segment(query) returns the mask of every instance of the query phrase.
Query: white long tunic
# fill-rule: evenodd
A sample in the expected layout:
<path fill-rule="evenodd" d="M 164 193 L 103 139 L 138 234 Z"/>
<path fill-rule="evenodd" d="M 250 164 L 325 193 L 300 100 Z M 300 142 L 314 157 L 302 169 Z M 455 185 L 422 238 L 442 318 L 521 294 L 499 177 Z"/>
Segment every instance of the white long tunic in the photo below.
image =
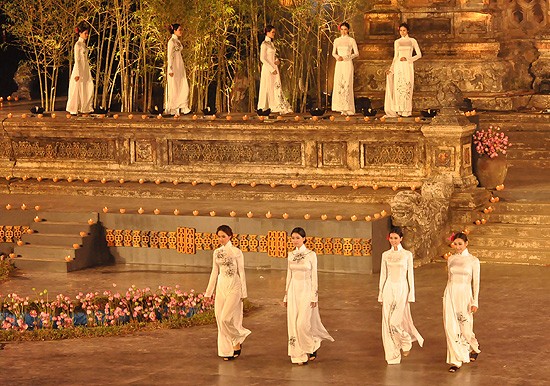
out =
<path fill-rule="evenodd" d="M 473 331 L 473 314 L 471 311 L 471 306 L 478 306 L 480 270 L 480 264 L 478 259 L 470 254 L 466 248 L 461 254 L 452 255 L 448 260 L 448 280 L 443 299 L 444 322 L 447 344 L 447 363 L 459 367 L 464 363 L 470 362 L 469 355 L 470 351 L 480 352 L 478 342 Z"/>
<path fill-rule="evenodd" d="M 288 344 L 288 354 L 291 358 L 292 363 L 303 363 L 309 361 L 308 354 L 313 354 L 320 346 L 322 340 L 334 341 L 322 324 L 318 305 L 311 308 L 311 302 L 318 302 L 317 256 L 315 252 L 308 250 L 303 244 L 300 248 L 288 254 L 288 265 L 286 283 L 286 294 L 284 300 L 287 304 Z"/>
<path fill-rule="evenodd" d="M 397 250 L 391 249 L 382 254 L 378 301 L 382 303 L 382 337 L 385 353 L 385 358 L 388 364 L 398 364 L 401 360 L 401 350 L 410 351 L 412 347 L 412 342 L 417 341 L 422 348 L 424 340 L 414 326 L 410 310 L 410 303 L 415 301 L 413 265 L 413 256 L 411 252 L 406 250 L 399 244 Z"/>
<path fill-rule="evenodd" d="M 394 117 L 398 115 L 409 116 L 412 114 L 412 102 L 414 83 L 414 62 L 422 57 L 422 55 L 416 39 L 407 36 L 397 39 L 394 43 L 394 57 L 390 68 L 390 72 L 386 78 L 386 87 L 384 108 L 387 116 Z M 401 61 L 401 58 L 406 58 L 406 61 Z M 413 49 L 415 53 L 413 56 Z"/>
<path fill-rule="evenodd" d="M 266 36 L 260 47 L 260 60 L 262 64 L 260 84 L 258 99 L 258 104 L 257 108 L 262 110 L 271 109 L 272 112 L 277 112 L 283 114 L 292 112 L 292 110 L 289 104 L 286 100 L 283 93 L 278 65 L 275 64 L 276 58 L 276 50 L 270 37 Z M 274 70 L 278 73 L 273 74 Z"/>
<path fill-rule="evenodd" d="M 93 111 L 93 102 L 94 86 L 88 59 L 88 50 L 86 46 L 85 40 L 79 37 L 79 38 L 74 47 L 74 63 L 70 78 L 66 111 L 72 114 L 77 114 L 78 112 L 89 113 Z M 80 77 L 78 81 L 75 80 L 76 77 Z"/>
<path fill-rule="evenodd" d="M 247 291 L 244 264 L 244 258 L 241 250 L 233 246 L 230 241 L 225 245 L 215 250 L 213 254 L 213 266 L 205 296 L 211 297 L 215 287 L 216 289 L 215 306 L 215 313 L 218 330 L 218 355 L 221 357 L 232 357 L 234 352 L 234 347 L 242 343 L 251 332 L 251 331 L 243 327 L 243 304 L 242 299 L 247 298 Z"/>
<path fill-rule="evenodd" d="M 337 59 L 335 67 L 334 80 L 332 98 L 332 110 L 341 112 L 345 114 L 355 114 L 355 109 L 353 87 L 354 68 L 352 60 L 359 56 L 358 49 L 355 39 L 347 35 L 336 38 L 334 42 L 332 54 L 335 59 Z M 338 57 L 342 57 L 344 61 L 338 61 Z"/>
<path fill-rule="evenodd" d="M 189 103 L 189 87 L 182 55 L 182 51 L 183 47 L 177 36 L 174 33 L 168 42 L 167 55 L 167 85 L 165 99 L 165 111 L 167 114 L 178 115 L 180 112 L 186 114 L 190 112 Z M 174 76 L 169 76 L 171 72 Z"/>

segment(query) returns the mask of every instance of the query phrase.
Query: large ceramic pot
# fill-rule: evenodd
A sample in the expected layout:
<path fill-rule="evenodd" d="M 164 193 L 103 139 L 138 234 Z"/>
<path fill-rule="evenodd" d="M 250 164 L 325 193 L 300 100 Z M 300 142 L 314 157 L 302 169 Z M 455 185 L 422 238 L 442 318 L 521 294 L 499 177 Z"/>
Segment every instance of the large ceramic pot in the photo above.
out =
<path fill-rule="evenodd" d="M 480 186 L 490 189 L 492 189 L 504 183 L 507 173 L 508 166 L 506 157 L 501 155 L 494 158 L 491 158 L 487 156 L 483 156 L 477 157 L 475 167 L 475 173 Z"/>

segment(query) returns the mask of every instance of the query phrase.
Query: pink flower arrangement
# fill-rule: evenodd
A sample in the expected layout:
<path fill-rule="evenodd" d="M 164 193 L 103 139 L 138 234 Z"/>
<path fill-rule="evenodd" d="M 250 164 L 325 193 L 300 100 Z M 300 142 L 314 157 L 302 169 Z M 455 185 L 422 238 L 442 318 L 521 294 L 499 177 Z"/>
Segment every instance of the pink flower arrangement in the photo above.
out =
<path fill-rule="evenodd" d="M 498 157 L 499 154 L 506 155 L 508 147 L 512 145 L 509 141 L 508 136 L 504 134 L 499 126 L 494 126 L 490 125 L 486 132 L 484 129 L 478 131 L 473 134 L 474 145 L 478 154 L 482 155 L 486 155 L 492 158 Z"/>
<path fill-rule="evenodd" d="M 149 322 L 177 318 L 184 318 L 213 309 L 214 299 L 205 298 L 203 293 L 198 294 L 193 290 L 183 293 L 178 286 L 174 288 L 163 286 L 159 286 L 157 291 L 153 291 L 149 288 L 140 289 L 133 285 L 124 293 L 110 291 L 82 293 L 77 294 L 74 299 L 60 294 L 50 301 L 47 289 L 40 292 L 36 298 L 22 297 L 13 292 L 4 297 L 0 296 L 0 329 L 8 330 L 10 329 L 22 331 L 39 328 L 48 329 L 74 328 L 78 325 L 85 325 L 89 327 L 117 325 L 134 322 Z"/>

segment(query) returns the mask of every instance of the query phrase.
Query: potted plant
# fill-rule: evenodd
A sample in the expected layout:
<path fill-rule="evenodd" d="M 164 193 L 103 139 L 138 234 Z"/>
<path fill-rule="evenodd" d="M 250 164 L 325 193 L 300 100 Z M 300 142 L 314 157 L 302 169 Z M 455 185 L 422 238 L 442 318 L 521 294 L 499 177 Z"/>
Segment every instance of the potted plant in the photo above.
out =
<path fill-rule="evenodd" d="M 473 141 L 477 155 L 475 165 L 476 173 L 480 186 L 491 189 L 499 185 L 503 184 L 507 173 L 508 166 L 506 156 L 508 147 L 511 146 L 508 136 L 502 131 L 500 127 L 491 125 L 487 130 L 482 129 L 477 131 L 473 134 Z"/>

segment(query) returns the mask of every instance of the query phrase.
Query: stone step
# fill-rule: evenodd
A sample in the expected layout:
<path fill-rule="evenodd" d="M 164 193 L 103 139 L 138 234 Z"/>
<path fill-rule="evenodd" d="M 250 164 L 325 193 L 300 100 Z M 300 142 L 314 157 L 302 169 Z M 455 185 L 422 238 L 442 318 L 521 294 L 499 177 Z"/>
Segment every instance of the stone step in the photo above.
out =
<path fill-rule="evenodd" d="M 48 272 L 63 273 L 68 272 L 73 270 L 70 266 L 72 262 L 67 262 L 62 259 L 43 259 L 21 258 L 16 258 L 14 261 L 16 267 L 24 271 L 35 271 Z"/>
<path fill-rule="evenodd" d="M 501 200 L 499 203 L 495 204 L 496 211 L 492 213 L 520 214 L 531 214 L 546 215 L 550 215 L 550 203 L 524 202 L 510 202 Z"/>
<path fill-rule="evenodd" d="M 546 169 L 550 169 L 550 159 L 539 159 L 535 160 L 517 159 L 509 159 L 509 165 L 514 167 L 523 168 L 527 168 Z M 550 174 L 550 172 L 546 170 L 545 174 Z"/>
<path fill-rule="evenodd" d="M 546 251 L 550 254 L 550 239 L 541 237 L 537 235 L 530 235 L 533 237 L 518 237 L 508 236 L 494 237 L 489 235 L 482 237 L 480 237 L 476 234 L 472 236 L 468 246 L 472 248 L 478 247 L 483 248 L 500 248 L 523 249 L 541 250 L 540 252 Z"/>
<path fill-rule="evenodd" d="M 524 160 L 546 160 L 550 159 L 550 151 L 546 150 L 527 148 L 520 149 L 516 148 L 510 148 L 507 154 L 507 158 L 512 161 L 517 159 Z"/>
<path fill-rule="evenodd" d="M 524 214 L 504 213 L 494 212 L 485 216 L 489 223 L 498 223 L 519 224 L 523 225 L 524 224 L 550 225 L 550 215 L 530 214 Z"/>
<path fill-rule="evenodd" d="M 83 239 L 80 235 L 54 234 L 50 234 L 34 233 L 32 234 L 26 234 L 22 236 L 22 240 L 27 244 L 36 245 L 63 246 L 71 246 L 75 243 L 81 245 L 83 244 Z"/>
<path fill-rule="evenodd" d="M 550 265 L 550 254 L 548 250 L 528 249 L 520 249 L 490 248 L 473 248 L 469 248 L 469 252 L 473 255 L 477 257 L 483 262 L 514 264 L 543 265 Z"/>
<path fill-rule="evenodd" d="M 474 226 L 468 226 L 471 230 L 471 234 L 470 238 L 473 240 L 488 237 L 499 237 L 516 239 L 519 238 L 534 238 L 538 237 L 543 238 L 550 238 L 550 226 L 533 225 L 525 224 L 486 224 L 488 225 Z M 454 224 L 453 229 L 462 229 L 460 225 Z"/>
<path fill-rule="evenodd" d="M 88 232 L 90 225 L 85 222 L 61 222 L 47 221 L 43 221 L 36 223 L 36 222 L 31 225 L 31 229 L 39 233 L 55 234 L 78 235 L 82 231 Z"/>
<path fill-rule="evenodd" d="M 28 259 L 46 259 L 44 260 L 52 259 L 56 260 L 57 259 L 64 261 L 66 256 L 76 257 L 78 250 L 79 249 L 75 249 L 71 246 L 47 245 L 29 244 L 21 246 L 14 246 L 14 253 L 18 256 Z"/>
<path fill-rule="evenodd" d="M 69 223 L 88 223 L 88 220 L 93 219 L 94 223 L 98 221 L 99 215 L 97 212 L 80 212 L 82 213 L 74 212 L 55 212 L 41 211 L 37 213 L 43 222 Z"/>

